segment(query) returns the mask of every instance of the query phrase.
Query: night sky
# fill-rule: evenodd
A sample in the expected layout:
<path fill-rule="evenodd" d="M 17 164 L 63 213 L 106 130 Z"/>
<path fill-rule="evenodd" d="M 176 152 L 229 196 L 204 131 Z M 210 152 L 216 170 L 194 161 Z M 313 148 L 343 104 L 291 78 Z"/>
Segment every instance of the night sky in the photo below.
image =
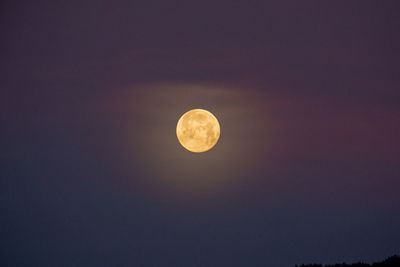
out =
<path fill-rule="evenodd" d="M 72 1 L 1 1 L 0 13 L 0 266 L 258 266 L 281 267 L 304 263 L 369 262 L 381 260 L 400 251 L 400 5 L 398 1 L 276 1 L 270 4 L 263 1 Z M 221 126 L 221 136 L 216 146 L 208 152 L 198 154 L 187 151 L 179 143 L 174 129 L 181 114 L 193 108 L 207 109 L 217 117 Z"/>

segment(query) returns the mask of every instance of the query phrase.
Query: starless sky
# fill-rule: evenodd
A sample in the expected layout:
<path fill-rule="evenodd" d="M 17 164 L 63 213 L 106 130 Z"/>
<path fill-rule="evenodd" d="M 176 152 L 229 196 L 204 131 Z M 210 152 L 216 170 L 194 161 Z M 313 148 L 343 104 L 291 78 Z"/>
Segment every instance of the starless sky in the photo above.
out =
<path fill-rule="evenodd" d="M 400 140 L 400 74 L 400 28 L 399 5 L 398 1 L 276 1 L 270 4 L 263 1 L 3 1 L 0 6 L 0 242 L 2 266 L 286 266 L 312 262 L 375 261 L 400 252 Z M 176 123 L 181 115 L 191 108 L 209 109 L 218 119 L 221 126 L 221 138 L 212 150 L 202 154 L 190 153 L 180 146 L 175 134 Z"/>

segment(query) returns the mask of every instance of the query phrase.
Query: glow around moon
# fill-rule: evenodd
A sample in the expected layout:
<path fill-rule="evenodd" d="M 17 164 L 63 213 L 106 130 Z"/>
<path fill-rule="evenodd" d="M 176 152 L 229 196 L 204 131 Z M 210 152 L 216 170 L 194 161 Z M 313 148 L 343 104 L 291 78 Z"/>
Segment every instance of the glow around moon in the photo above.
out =
<path fill-rule="evenodd" d="M 182 115 L 177 124 L 176 131 L 177 137 L 181 145 L 189 151 L 198 153 L 207 151 L 214 147 L 218 140 L 220 135 L 220 126 L 218 121 L 214 115 L 207 110 L 199 109 L 194 109 L 189 111 Z"/>

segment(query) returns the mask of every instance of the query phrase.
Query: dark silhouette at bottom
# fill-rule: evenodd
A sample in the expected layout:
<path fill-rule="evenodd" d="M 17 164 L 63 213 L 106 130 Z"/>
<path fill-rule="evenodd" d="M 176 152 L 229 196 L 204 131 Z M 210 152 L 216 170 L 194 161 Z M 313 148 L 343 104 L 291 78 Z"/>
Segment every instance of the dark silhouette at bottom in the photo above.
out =
<path fill-rule="evenodd" d="M 368 264 L 360 262 L 351 264 L 347 264 L 345 263 L 329 265 L 315 264 L 307 264 L 297 265 L 294 267 L 400 267 L 400 256 L 396 255 L 394 255 L 381 262 L 376 262 L 372 264 Z"/>

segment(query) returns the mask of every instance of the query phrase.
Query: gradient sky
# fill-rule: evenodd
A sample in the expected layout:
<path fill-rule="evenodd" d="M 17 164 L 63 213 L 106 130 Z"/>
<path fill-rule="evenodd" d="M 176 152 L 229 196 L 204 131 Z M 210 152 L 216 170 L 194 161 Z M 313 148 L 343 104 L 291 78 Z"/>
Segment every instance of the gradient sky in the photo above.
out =
<path fill-rule="evenodd" d="M 400 36 L 399 1 L 288 1 L 268 4 L 263 1 L 62 1 L 40 1 L 5 1 L 0 4 L 0 240 L 1 266 L 292 266 L 296 264 L 317 262 L 326 263 L 381 260 L 400 251 L 400 104 Z M 175 134 L 176 123 L 181 115 L 191 108 L 202 108 L 210 111 L 220 120 L 221 138 L 212 150 L 202 154 L 190 153 L 180 146 Z"/>

